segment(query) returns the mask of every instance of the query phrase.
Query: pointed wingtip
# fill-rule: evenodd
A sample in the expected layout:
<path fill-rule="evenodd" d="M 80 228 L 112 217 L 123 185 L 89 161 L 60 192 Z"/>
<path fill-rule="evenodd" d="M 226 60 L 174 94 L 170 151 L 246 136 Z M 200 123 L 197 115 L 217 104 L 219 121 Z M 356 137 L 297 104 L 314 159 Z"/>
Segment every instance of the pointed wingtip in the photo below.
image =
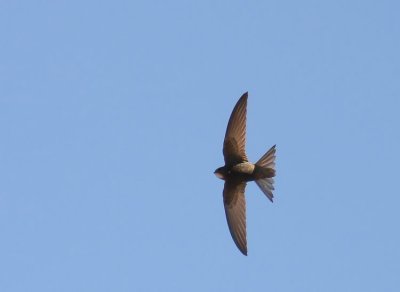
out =
<path fill-rule="evenodd" d="M 244 250 L 240 249 L 239 249 L 241 253 L 245 256 L 249 255 L 247 253 L 247 248 L 242 249 Z"/>

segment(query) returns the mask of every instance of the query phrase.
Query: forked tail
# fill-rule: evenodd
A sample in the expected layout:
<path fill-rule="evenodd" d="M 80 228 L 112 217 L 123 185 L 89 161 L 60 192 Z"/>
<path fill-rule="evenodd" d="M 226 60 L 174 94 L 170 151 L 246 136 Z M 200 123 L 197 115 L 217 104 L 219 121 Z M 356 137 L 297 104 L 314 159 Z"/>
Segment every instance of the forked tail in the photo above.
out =
<path fill-rule="evenodd" d="M 273 194 L 272 192 L 274 189 L 273 185 L 274 181 L 273 176 L 275 176 L 275 154 L 276 150 L 275 149 L 276 145 L 275 145 L 269 149 L 256 163 L 256 165 L 268 170 L 273 173 L 272 174 L 271 176 L 259 179 L 255 181 L 256 183 L 263 192 L 268 198 L 272 203 L 273 200 Z"/>

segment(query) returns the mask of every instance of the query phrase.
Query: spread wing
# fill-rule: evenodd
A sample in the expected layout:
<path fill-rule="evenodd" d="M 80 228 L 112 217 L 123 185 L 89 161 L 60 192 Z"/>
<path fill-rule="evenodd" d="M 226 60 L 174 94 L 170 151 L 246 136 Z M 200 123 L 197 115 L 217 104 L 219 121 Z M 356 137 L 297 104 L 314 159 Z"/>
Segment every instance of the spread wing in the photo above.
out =
<path fill-rule="evenodd" d="M 225 136 L 223 148 L 223 152 L 226 165 L 233 165 L 242 162 L 248 161 L 245 151 L 246 125 L 246 118 L 247 102 L 248 94 L 246 91 L 241 97 L 235 106 L 231 114 L 228 124 Z"/>
<path fill-rule="evenodd" d="M 246 225 L 246 209 L 245 192 L 246 182 L 234 180 L 228 180 L 225 182 L 223 194 L 225 212 L 229 229 L 232 237 L 236 245 L 243 254 L 247 255 Z"/>

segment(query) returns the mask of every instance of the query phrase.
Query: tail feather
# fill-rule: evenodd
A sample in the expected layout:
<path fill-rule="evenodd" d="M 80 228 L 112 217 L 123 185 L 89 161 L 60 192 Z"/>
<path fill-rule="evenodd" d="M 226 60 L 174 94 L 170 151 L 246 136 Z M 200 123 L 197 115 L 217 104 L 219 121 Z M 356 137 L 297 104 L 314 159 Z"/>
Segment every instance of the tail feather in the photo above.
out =
<path fill-rule="evenodd" d="M 275 169 L 275 161 L 276 145 L 274 145 L 256 162 L 256 164 L 263 167 Z"/>
<path fill-rule="evenodd" d="M 265 179 L 256 180 L 255 182 L 271 202 L 273 202 L 273 197 L 274 197 L 272 192 L 274 189 L 273 182 L 274 184 L 274 179 L 272 178 L 263 178 Z"/>
<path fill-rule="evenodd" d="M 273 170 L 273 175 L 271 176 L 275 176 L 275 158 L 276 148 L 275 150 L 276 145 L 275 145 L 269 149 L 257 162 L 256 165 L 260 166 L 264 168 L 268 168 Z M 265 177 L 255 181 L 256 183 L 263 192 L 268 198 L 272 203 L 273 199 L 273 195 L 272 191 L 274 190 L 274 185 L 273 187 L 274 179 L 271 177 Z"/>

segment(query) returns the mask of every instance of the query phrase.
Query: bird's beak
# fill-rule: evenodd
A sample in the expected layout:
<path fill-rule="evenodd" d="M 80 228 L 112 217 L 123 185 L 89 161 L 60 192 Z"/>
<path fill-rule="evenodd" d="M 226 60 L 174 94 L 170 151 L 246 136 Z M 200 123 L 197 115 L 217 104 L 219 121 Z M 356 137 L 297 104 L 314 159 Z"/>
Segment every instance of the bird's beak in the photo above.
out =
<path fill-rule="evenodd" d="M 220 179 L 224 179 L 224 177 L 222 173 L 215 171 L 214 174 Z"/>

